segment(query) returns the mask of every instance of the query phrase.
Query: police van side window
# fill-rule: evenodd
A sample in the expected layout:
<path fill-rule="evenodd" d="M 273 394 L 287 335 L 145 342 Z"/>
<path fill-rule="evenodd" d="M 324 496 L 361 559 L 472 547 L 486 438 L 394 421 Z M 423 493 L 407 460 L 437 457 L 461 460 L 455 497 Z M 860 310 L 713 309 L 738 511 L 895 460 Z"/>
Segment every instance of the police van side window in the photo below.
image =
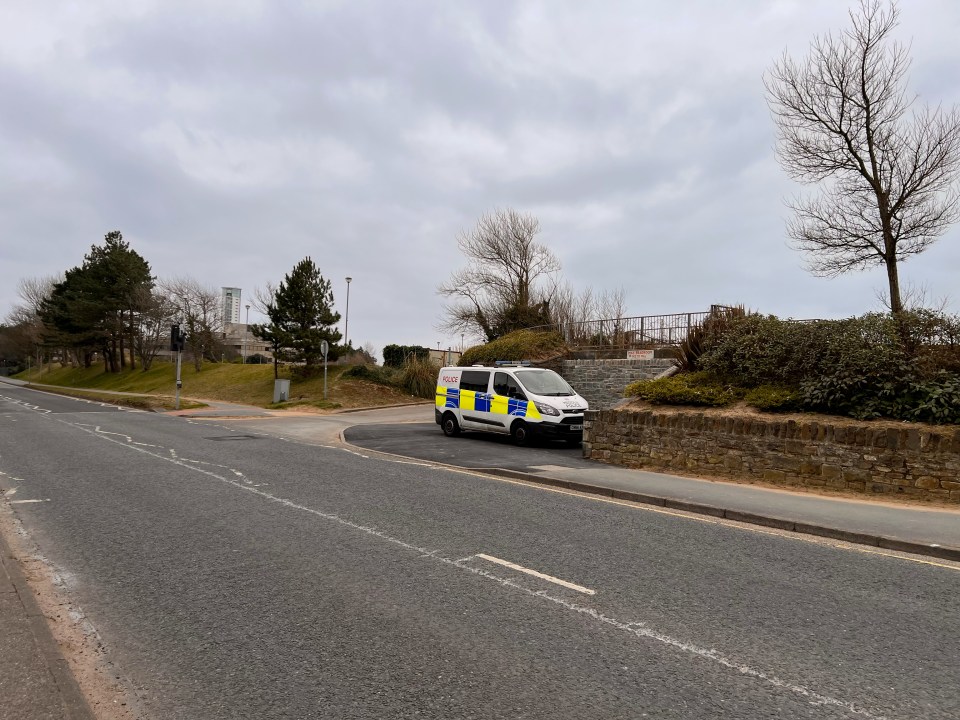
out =
<path fill-rule="evenodd" d="M 460 387 L 461 391 L 465 390 L 486 393 L 488 388 L 490 373 L 485 371 L 464 370 L 461 376 Z"/>
<path fill-rule="evenodd" d="M 499 395 L 505 396 L 518 399 L 525 399 L 525 396 L 519 386 L 515 379 L 506 373 L 498 372 L 494 376 L 494 392 Z"/>

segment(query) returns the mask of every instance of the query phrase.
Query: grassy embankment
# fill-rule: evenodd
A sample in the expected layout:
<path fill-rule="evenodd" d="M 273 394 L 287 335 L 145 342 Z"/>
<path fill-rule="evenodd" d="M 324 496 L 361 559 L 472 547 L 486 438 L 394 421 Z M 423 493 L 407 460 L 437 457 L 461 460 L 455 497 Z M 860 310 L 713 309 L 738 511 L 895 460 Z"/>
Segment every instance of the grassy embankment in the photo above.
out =
<path fill-rule="evenodd" d="M 276 409 L 344 409 L 399 404 L 418 400 L 408 394 L 358 378 L 341 378 L 346 366 L 332 366 L 328 368 L 326 401 L 323 395 L 323 374 L 308 380 L 293 379 L 285 368 L 281 368 L 281 378 L 291 379 L 290 401 L 276 405 L 272 404 L 274 380 L 272 365 L 217 363 L 205 363 L 198 374 L 192 364 L 185 363 L 182 368 L 181 409 L 203 407 L 203 400 L 232 402 Z M 94 400 L 160 410 L 173 409 L 175 390 L 175 366 L 166 362 L 156 362 L 149 371 L 135 370 L 112 374 L 104 372 L 102 366 L 89 368 L 47 367 L 15 376 L 32 384 L 54 385 L 63 388 L 65 393 Z M 112 395 L 116 392 L 132 393 L 124 396 Z"/>

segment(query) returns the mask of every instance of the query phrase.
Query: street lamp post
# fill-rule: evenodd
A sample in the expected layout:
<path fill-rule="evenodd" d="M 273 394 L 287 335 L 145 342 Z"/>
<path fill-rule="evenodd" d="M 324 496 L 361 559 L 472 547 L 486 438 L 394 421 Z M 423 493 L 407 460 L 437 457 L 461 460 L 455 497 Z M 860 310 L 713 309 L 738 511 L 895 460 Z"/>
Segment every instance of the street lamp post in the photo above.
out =
<path fill-rule="evenodd" d="M 249 316 L 250 304 L 245 304 L 246 312 L 246 320 L 242 336 L 242 360 L 243 364 L 246 364 L 246 356 L 247 336 L 249 324 Z"/>
<path fill-rule="evenodd" d="M 349 276 L 345 278 L 347 285 L 346 310 L 345 311 L 345 321 L 344 342 L 346 347 L 349 347 L 349 334 L 348 330 L 349 316 L 349 308 L 350 284 L 353 279 Z"/>

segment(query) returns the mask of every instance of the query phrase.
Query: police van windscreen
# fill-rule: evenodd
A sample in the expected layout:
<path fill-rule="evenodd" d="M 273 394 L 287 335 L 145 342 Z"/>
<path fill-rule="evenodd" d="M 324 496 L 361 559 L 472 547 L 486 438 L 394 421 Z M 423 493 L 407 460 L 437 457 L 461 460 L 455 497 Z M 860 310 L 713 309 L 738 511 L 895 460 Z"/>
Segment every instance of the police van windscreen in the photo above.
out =
<path fill-rule="evenodd" d="M 528 393 L 541 396 L 571 396 L 576 394 L 569 384 L 560 376 L 551 370 L 539 369 L 523 370 L 515 372 L 517 379 Z"/>

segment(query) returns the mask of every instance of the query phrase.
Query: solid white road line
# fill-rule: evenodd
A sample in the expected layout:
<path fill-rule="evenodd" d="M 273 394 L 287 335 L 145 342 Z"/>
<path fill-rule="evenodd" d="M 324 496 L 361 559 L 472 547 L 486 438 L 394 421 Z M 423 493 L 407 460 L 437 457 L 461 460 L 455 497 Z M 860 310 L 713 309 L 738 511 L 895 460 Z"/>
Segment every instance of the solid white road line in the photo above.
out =
<path fill-rule="evenodd" d="M 477 553 L 475 557 L 510 568 L 511 569 L 521 572 L 576 591 L 588 595 L 596 595 L 594 590 L 578 585 L 566 581 L 508 561 L 485 554 Z"/>

